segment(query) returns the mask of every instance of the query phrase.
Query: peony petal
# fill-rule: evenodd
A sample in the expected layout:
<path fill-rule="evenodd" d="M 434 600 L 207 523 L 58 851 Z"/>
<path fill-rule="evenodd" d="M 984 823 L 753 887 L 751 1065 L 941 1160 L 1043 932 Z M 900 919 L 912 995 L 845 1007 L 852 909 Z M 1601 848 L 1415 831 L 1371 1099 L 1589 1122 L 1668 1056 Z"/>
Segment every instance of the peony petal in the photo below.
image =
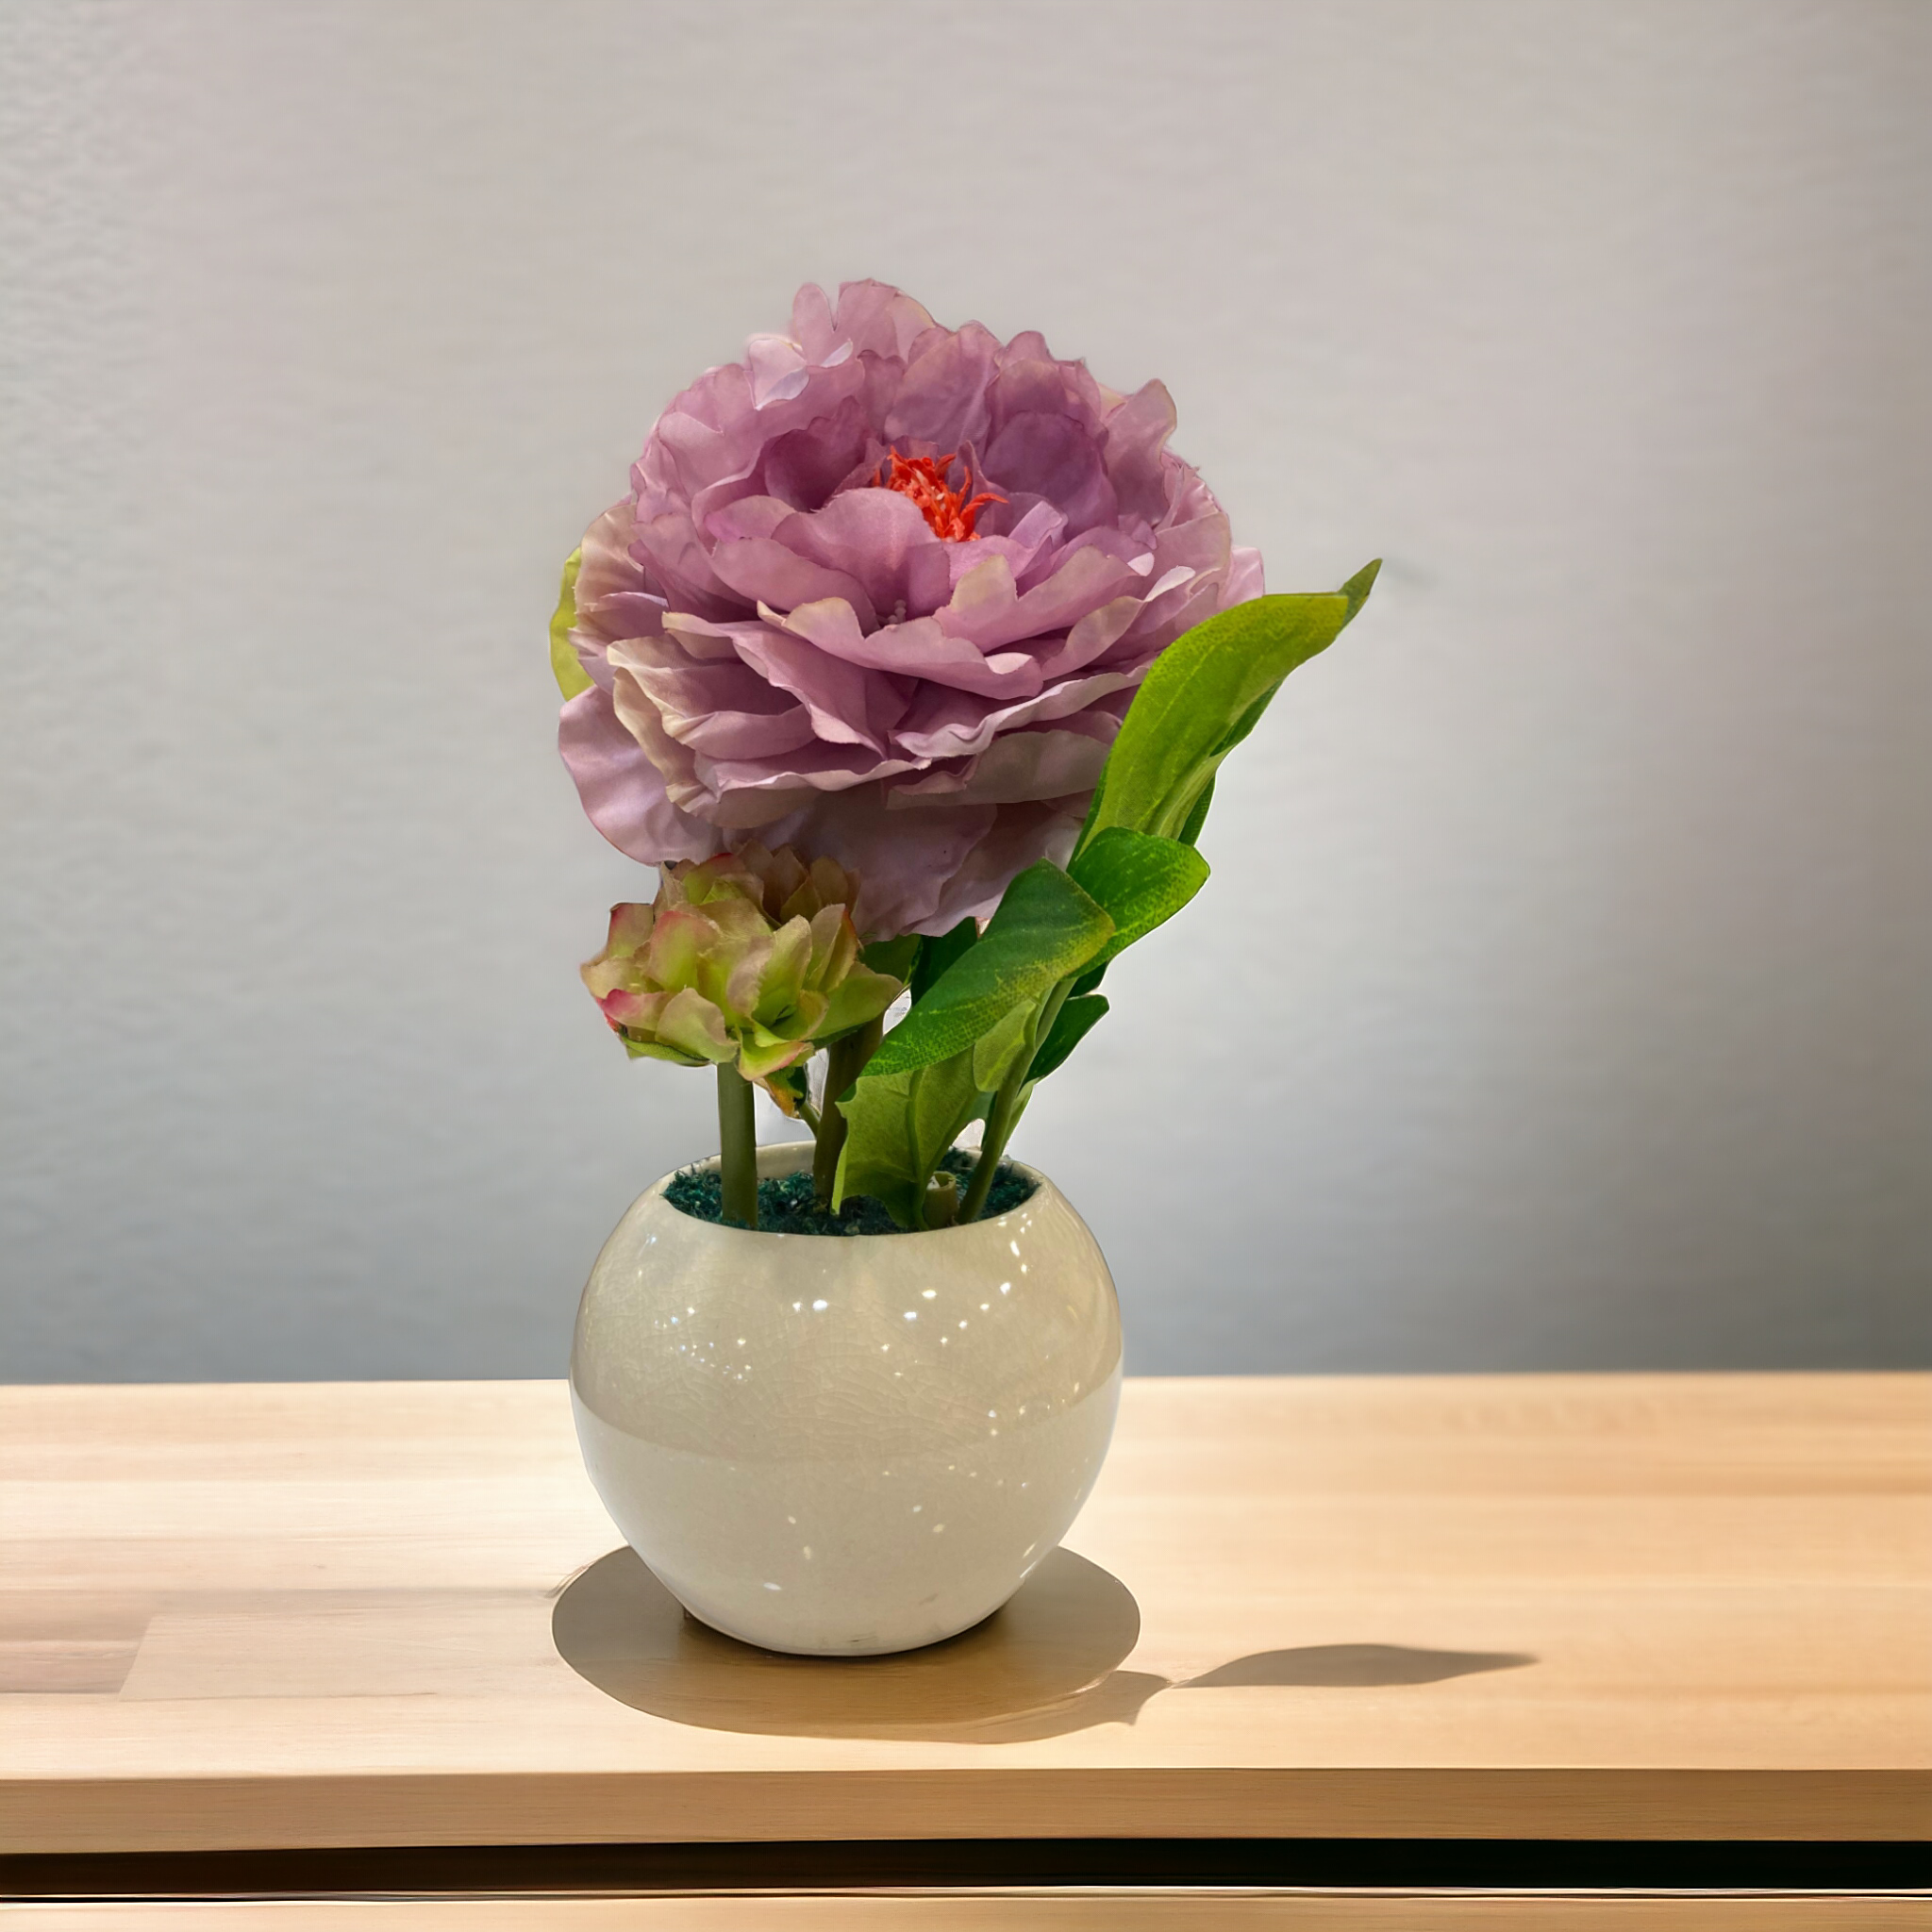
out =
<path fill-rule="evenodd" d="M 947 797 L 972 803 L 1003 805 L 1059 798 L 1091 790 L 1107 759 L 1112 733 L 1099 738 L 1081 731 L 1022 728 L 995 738 L 980 755 L 959 769 L 937 772 L 894 785 L 889 794 L 889 806 L 910 808 L 929 797 Z"/>
<path fill-rule="evenodd" d="M 1265 593 L 1263 561 L 1258 549 L 1237 547 L 1231 551 L 1227 581 L 1224 595 L 1224 608 L 1248 601 Z"/>
<path fill-rule="evenodd" d="M 799 511 L 816 510 L 825 504 L 841 483 L 861 469 L 875 472 L 884 448 L 874 433 L 859 397 L 847 397 L 833 413 L 773 440 L 765 445 L 759 469 L 763 490 L 769 496 Z"/>
<path fill-rule="evenodd" d="M 1086 798 L 1001 807 L 992 814 L 992 824 L 945 882 L 930 912 L 915 928 L 929 935 L 947 932 L 964 917 L 986 918 L 996 908 L 1008 884 L 1018 873 L 1043 858 L 1064 866 L 1071 855 L 1086 808 Z"/>
<path fill-rule="evenodd" d="M 918 337 L 934 325 L 932 317 L 920 304 L 891 286 L 871 280 L 841 283 L 834 324 L 839 334 L 851 341 L 858 354 L 903 360 Z"/>
<path fill-rule="evenodd" d="M 822 289 L 814 284 L 805 284 L 795 293 L 791 316 L 791 331 L 810 362 L 823 364 L 841 341 L 833 324 L 831 304 Z"/>
<path fill-rule="evenodd" d="M 1041 660 L 1042 675 L 1055 680 L 1085 668 L 1106 654 L 1138 619 L 1143 607 L 1143 599 L 1132 594 L 1115 599 L 1089 612 L 1074 625 L 1064 641 L 1045 654 Z"/>
<path fill-rule="evenodd" d="M 1171 395 L 1162 383 L 1153 380 L 1124 401 L 1108 417 L 1102 447 L 1103 460 L 1121 511 L 1158 520 L 1166 507 L 1167 491 L 1162 458 L 1167 441 L 1176 425 L 1176 411 Z"/>
<path fill-rule="evenodd" d="M 932 443 L 935 453 L 982 439 L 991 425 L 986 392 L 996 365 L 1000 344 L 980 324 L 969 323 L 957 332 L 941 331 L 928 345 L 916 345 L 882 426 L 884 436 L 896 444 L 909 440 Z"/>
<path fill-rule="evenodd" d="M 865 667 L 991 694 L 1023 696 L 1040 689 L 1038 664 L 1028 656 L 1018 653 L 984 656 L 966 640 L 948 636 L 934 618 L 917 619 L 864 634 L 849 603 L 834 599 L 800 607 L 785 614 L 762 608 L 760 616 L 841 658 Z"/>
<path fill-rule="evenodd" d="M 1092 546 L 1067 551 L 1064 562 L 1039 587 L 1020 594 L 1006 558 L 994 555 L 965 574 L 937 619 L 949 636 L 968 638 L 981 652 L 1066 628 L 1141 580 L 1133 567 Z"/>
<path fill-rule="evenodd" d="M 985 452 L 985 468 L 996 486 L 1009 492 L 1024 491 L 1048 499 L 1063 513 L 1073 533 L 1115 521 L 1117 503 L 1092 436 L 1066 416 L 1029 412 L 1018 415 L 998 431 Z"/>
<path fill-rule="evenodd" d="M 948 542 L 936 535 L 914 502 L 895 490 L 864 488 L 843 491 L 813 513 L 795 516 L 774 532 L 776 540 L 817 564 L 862 585 L 870 610 L 900 620 L 929 615 L 951 595 L 951 558 L 970 546 Z M 863 607 L 855 602 L 862 628 L 872 629 Z"/>
<path fill-rule="evenodd" d="M 870 682 L 864 670 L 817 648 L 805 640 L 780 629 L 761 625 L 755 634 L 740 635 L 738 648 L 746 664 L 754 668 L 768 685 L 796 697 L 805 707 L 817 738 L 831 742 L 864 746 L 877 757 L 885 757 L 886 743 L 870 726 L 867 714 Z"/>
<path fill-rule="evenodd" d="M 854 608 L 863 627 L 870 628 L 878 619 L 863 585 L 855 577 L 814 562 L 789 546 L 766 537 L 716 542 L 710 552 L 710 566 L 715 576 L 747 603 L 787 611 L 800 605 L 840 598 Z"/>
<path fill-rule="evenodd" d="M 919 812 L 916 822 L 888 811 L 883 788 L 872 784 L 859 789 L 811 796 L 790 815 L 769 826 L 767 836 L 836 860 L 863 880 L 851 916 L 861 936 L 870 937 L 949 929 L 929 924 L 946 881 L 993 826 L 997 812 L 991 807 L 936 805 Z"/>
<path fill-rule="evenodd" d="M 803 392 L 808 381 L 808 360 L 799 344 L 785 337 L 768 334 L 752 336 L 748 341 L 746 359 L 751 373 L 752 398 L 755 408 L 763 409 L 774 402 L 789 400 Z"/>
<path fill-rule="evenodd" d="M 669 799 L 663 778 L 636 740 L 617 720 L 611 695 L 595 686 L 561 707 L 558 746 L 590 820 L 611 844 L 645 864 L 668 858 L 701 858 L 722 848 L 724 841 L 717 828 L 678 809 Z"/>
<path fill-rule="evenodd" d="M 1096 700 L 1139 681 L 1137 673 L 1101 670 L 1064 682 L 1024 701 L 993 706 L 971 694 L 930 686 L 894 736 L 895 746 L 911 758 L 929 759 L 954 758 L 979 754 L 1003 731 L 1074 715 L 1091 707 Z"/>

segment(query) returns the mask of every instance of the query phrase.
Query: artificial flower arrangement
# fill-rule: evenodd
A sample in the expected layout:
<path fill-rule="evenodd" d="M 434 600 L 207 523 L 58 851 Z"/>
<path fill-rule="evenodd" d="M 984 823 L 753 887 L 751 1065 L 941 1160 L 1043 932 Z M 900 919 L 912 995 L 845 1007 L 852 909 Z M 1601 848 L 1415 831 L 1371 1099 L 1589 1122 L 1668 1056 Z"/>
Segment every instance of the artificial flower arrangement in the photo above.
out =
<path fill-rule="evenodd" d="M 1030 1095 L 1108 1010 L 1100 984 L 1111 959 L 1189 903 L 1209 874 L 1196 847 L 1220 762 L 1252 729 L 1287 674 L 1330 642 L 1368 596 L 1374 564 L 1329 595 L 1264 596 L 1258 553 L 1232 545 L 1227 519 L 1196 471 L 1168 449 L 1174 406 L 1158 381 L 1123 396 L 1027 332 L 1004 344 L 975 323 L 950 331 L 898 290 L 868 282 L 799 291 L 788 337 L 753 337 L 744 361 L 711 370 L 674 401 L 649 436 L 625 498 L 595 521 L 567 565 L 550 641 L 563 705 L 559 745 L 591 820 L 617 848 L 662 872 L 655 902 L 614 907 L 607 944 L 582 975 L 628 1053 L 718 1072 L 723 1216 L 758 1226 L 753 1087 L 812 1132 L 815 1226 L 849 1230 L 848 1199 L 871 1195 L 907 1230 L 976 1219 Z M 963 1194 L 941 1164 L 974 1121 L 984 1124 Z M 884 1018 L 903 991 L 911 1005 L 889 1032 Z"/>
<path fill-rule="evenodd" d="M 578 1308 L 571 1387 L 587 1468 L 625 1538 L 687 1609 L 726 1634 L 778 1651 L 853 1657 L 934 1643 L 997 1610 L 1054 1552 L 1096 1475 L 1112 1430 L 1123 1360 L 1117 1298 L 1092 1233 L 1048 1179 L 1007 1157 L 1030 1096 L 1108 1011 L 1101 982 L 1113 958 L 1187 905 L 1208 876 L 1197 844 L 1222 759 L 1249 734 L 1287 675 L 1335 639 L 1370 592 L 1374 563 L 1332 594 L 1273 596 L 1200 475 L 1167 447 L 1175 410 L 1160 383 L 1120 394 L 1027 332 L 1003 343 L 976 323 L 948 330 L 898 290 L 869 281 L 798 294 L 789 335 L 753 337 L 744 361 L 710 370 L 673 402 L 650 433 L 625 498 L 595 521 L 568 564 L 551 637 L 563 755 L 591 820 L 617 848 L 660 871 L 652 902 L 620 904 L 584 980 L 629 1055 L 716 1071 L 721 1154 L 647 1189 L 603 1246 Z M 788 1148 L 755 1144 L 755 1088 L 812 1136 Z"/>

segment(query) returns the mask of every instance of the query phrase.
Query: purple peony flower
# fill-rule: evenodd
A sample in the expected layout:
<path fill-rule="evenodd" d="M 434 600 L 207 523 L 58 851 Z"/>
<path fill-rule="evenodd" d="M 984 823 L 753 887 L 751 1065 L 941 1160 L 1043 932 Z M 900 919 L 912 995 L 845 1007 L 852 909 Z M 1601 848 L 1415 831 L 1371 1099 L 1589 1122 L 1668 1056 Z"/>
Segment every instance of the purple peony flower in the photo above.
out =
<path fill-rule="evenodd" d="M 870 935 L 945 931 L 963 916 L 990 913 L 1012 875 L 1043 856 L 1064 861 L 1132 691 L 1160 651 L 1193 625 L 1262 591 L 1259 554 L 1232 547 L 1227 519 L 1195 471 L 1166 448 L 1175 411 L 1159 382 L 1122 397 L 1028 331 L 1004 345 L 977 323 L 948 331 L 898 290 L 864 281 L 842 286 L 836 309 L 816 286 L 795 298 L 790 337 L 755 336 L 743 362 L 710 370 L 670 405 L 632 471 L 632 493 L 591 525 L 582 549 L 570 641 L 591 683 L 563 706 L 559 744 L 590 818 L 613 844 L 642 862 L 708 858 L 753 839 L 835 859 L 864 877 L 858 921 Z"/>

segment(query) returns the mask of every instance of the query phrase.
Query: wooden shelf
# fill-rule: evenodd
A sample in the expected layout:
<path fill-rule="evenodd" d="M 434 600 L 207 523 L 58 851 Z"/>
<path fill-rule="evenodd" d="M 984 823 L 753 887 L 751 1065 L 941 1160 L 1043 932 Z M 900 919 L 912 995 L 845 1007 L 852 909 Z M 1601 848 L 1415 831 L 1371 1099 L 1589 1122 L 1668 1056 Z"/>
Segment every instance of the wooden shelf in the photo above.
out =
<path fill-rule="evenodd" d="M 1932 1838 L 1932 1377 L 1899 1374 L 1139 1380 L 1128 1384 L 1111 1461 L 1068 1544 L 1003 1616 L 954 1644 L 902 1659 L 820 1663 L 763 1657 L 690 1624 L 620 1544 L 582 1474 L 560 1383 L 8 1389 L 0 1401 L 0 1850 L 43 1854 L 308 1847 L 1051 1837 L 1892 1840 Z"/>

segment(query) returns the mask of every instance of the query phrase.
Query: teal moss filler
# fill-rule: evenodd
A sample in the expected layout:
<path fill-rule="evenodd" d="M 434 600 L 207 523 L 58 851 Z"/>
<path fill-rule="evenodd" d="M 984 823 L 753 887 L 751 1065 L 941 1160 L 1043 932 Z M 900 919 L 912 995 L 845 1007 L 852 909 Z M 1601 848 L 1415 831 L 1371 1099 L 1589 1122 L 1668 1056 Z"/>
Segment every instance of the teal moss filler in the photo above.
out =
<path fill-rule="evenodd" d="M 783 1176 L 762 1179 L 758 1185 L 759 1232 L 824 1236 L 894 1235 L 904 1233 L 881 1204 L 869 1195 L 848 1197 L 838 1214 L 822 1213 L 814 1205 L 812 1174 L 808 1169 Z M 675 1175 L 665 1189 L 664 1198 L 675 1208 L 697 1220 L 723 1223 L 721 1175 L 714 1169 L 685 1169 Z M 996 1172 L 981 1219 L 993 1219 L 1024 1204 L 1036 1191 L 1036 1182 L 1009 1161 L 1002 1161 Z M 954 1148 L 941 1161 L 941 1171 L 957 1175 L 962 1188 L 974 1164 L 974 1155 Z"/>

